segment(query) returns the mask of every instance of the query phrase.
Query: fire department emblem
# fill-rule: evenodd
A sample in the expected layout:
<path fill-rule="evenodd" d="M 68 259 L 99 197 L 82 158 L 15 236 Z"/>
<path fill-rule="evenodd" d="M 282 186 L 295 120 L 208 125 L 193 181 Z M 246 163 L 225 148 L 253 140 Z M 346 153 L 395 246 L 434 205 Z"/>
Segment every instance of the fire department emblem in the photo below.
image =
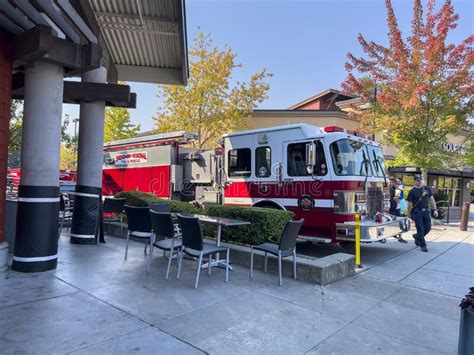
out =
<path fill-rule="evenodd" d="M 309 211 L 313 205 L 313 199 L 308 195 L 304 195 L 300 197 L 298 201 L 298 206 L 305 211 Z"/>

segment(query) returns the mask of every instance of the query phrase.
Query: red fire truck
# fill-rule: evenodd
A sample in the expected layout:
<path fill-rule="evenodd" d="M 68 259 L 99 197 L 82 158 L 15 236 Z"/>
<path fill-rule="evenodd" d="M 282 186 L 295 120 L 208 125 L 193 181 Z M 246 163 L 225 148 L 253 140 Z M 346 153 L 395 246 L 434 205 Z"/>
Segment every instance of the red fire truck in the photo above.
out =
<path fill-rule="evenodd" d="M 338 242 L 342 244 L 351 243 L 354 239 L 354 221 L 356 212 L 361 214 L 361 238 L 362 242 L 384 241 L 390 237 L 399 237 L 410 228 L 408 219 L 388 215 L 389 196 L 382 149 L 379 144 L 367 138 L 334 126 L 321 128 L 305 124 L 296 124 L 230 133 L 223 136 L 221 149 L 199 150 L 188 147 L 197 136 L 183 132 L 154 135 L 107 143 L 105 147 L 103 185 L 104 194 L 111 194 L 125 190 L 136 190 L 151 192 L 160 197 L 244 206 L 253 206 L 289 210 L 295 213 L 295 218 L 305 218 L 299 239 L 320 242 Z"/>

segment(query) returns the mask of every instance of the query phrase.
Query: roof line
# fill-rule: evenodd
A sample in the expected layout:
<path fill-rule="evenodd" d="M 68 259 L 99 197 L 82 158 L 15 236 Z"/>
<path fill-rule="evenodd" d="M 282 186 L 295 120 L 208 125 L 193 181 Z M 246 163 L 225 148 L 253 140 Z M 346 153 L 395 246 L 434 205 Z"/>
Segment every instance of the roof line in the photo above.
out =
<path fill-rule="evenodd" d="M 289 110 L 293 110 L 307 103 L 326 95 L 329 93 L 333 93 L 335 94 L 342 95 L 350 97 L 356 97 L 355 95 L 344 93 L 338 90 L 329 88 L 317 94 L 297 103 L 293 105 L 289 108 Z"/>

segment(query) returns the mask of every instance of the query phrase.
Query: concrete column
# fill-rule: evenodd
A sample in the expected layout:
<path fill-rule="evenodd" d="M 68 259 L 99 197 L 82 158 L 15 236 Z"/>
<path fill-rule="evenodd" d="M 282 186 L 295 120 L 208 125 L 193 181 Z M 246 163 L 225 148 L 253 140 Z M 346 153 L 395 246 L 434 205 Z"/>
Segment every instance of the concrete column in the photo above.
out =
<path fill-rule="evenodd" d="M 56 268 L 57 262 L 58 235 L 59 191 L 59 176 L 62 108 L 63 96 L 63 82 L 64 76 L 62 67 L 51 63 L 37 61 L 33 63 L 25 70 L 24 105 L 21 162 L 21 177 L 18 198 L 18 206 L 16 236 L 12 268 L 17 271 L 30 272 L 44 271 Z"/>
<path fill-rule="evenodd" d="M 10 36 L 6 33 L 0 30 L 0 271 L 6 270 L 9 250 L 9 246 L 5 239 L 5 225 L 6 195 L 7 167 L 8 159 L 9 123 L 10 117 L 11 93 L 12 67 L 12 44 Z"/>
<path fill-rule="evenodd" d="M 78 163 L 77 182 L 75 195 L 73 217 L 72 221 L 70 242 L 77 244 L 93 244 L 97 233 L 100 214 L 100 202 L 102 187 L 102 177 L 104 129 L 105 101 L 96 101 L 95 102 L 81 103 L 80 108 L 78 155 Z M 83 74 L 82 81 L 100 83 L 105 83 L 107 75 L 106 69 L 102 67 Z"/>

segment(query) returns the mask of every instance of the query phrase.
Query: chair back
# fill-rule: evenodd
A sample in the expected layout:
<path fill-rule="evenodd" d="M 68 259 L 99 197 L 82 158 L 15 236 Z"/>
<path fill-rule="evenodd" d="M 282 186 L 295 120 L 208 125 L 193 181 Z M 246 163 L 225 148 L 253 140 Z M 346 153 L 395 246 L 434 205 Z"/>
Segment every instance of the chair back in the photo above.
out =
<path fill-rule="evenodd" d="M 304 218 L 294 221 L 292 220 L 288 221 L 283 230 L 279 245 L 279 250 L 287 250 L 292 249 L 296 246 L 296 242 L 300 229 L 304 222 Z"/>
<path fill-rule="evenodd" d="M 127 218 L 128 226 L 129 231 L 141 232 L 150 233 L 152 229 L 151 224 L 151 220 L 149 211 L 149 207 L 141 207 L 129 206 L 125 205 L 124 207 Z"/>
<path fill-rule="evenodd" d="M 122 213 L 124 208 L 125 202 L 125 198 L 106 198 L 104 199 L 103 208 L 103 213 Z"/>
<path fill-rule="evenodd" d="M 182 243 L 185 248 L 189 248 L 200 251 L 203 250 L 203 238 L 200 223 L 199 225 L 199 220 L 197 217 L 182 215 L 184 214 L 178 214 L 178 221 L 181 228 L 182 236 Z"/>
<path fill-rule="evenodd" d="M 159 239 L 170 238 L 174 238 L 174 226 L 172 218 L 171 213 L 163 212 L 156 212 L 150 209 L 150 215 L 152 228 L 155 234 Z"/>
<path fill-rule="evenodd" d="M 149 205 L 150 211 L 156 212 L 171 213 L 171 205 L 167 203 L 158 203 L 154 204 L 151 204 Z"/>
<path fill-rule="evenodd" d="M 63 194 L 60 194 L 59 197 L 60 197 L 59 206 L 60 211 L 64 211 L 66 208 L 66 204 L 65 199 Z"/>

